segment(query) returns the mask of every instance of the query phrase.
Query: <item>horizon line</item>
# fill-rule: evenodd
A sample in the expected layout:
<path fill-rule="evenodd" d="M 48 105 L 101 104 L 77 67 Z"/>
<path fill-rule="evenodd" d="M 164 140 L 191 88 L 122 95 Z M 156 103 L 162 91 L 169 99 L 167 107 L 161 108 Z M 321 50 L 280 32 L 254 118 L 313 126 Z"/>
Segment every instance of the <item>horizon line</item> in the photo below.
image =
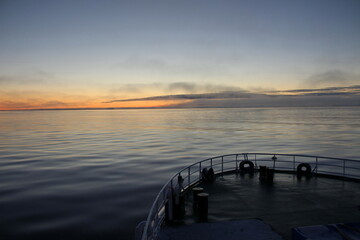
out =
<path fill-rule="evenodd" d="M 3 110 L 5 109 L 0 109 L 0 111 L 58 111 L 56 110 L 60 111 L 73 110 L 71 111 L 80 110 L 130 110 L 134 109 L 135 110 L 140 109 L 144 110 L 151 109 L 221 109 L 226 108 L 230 109 L 247 108 L 337 108 L 342 107 L 340 108 L 347 107 L 360 107 L 360 105 L 330 105 L 328 106 L 255 106 L 225 107 L 205 107 L 207 106 L 202 107 L 198 106 L 199 107 L 124 107 L 96 108 L 45 108 L 23 109 L 11 109 Z"/>

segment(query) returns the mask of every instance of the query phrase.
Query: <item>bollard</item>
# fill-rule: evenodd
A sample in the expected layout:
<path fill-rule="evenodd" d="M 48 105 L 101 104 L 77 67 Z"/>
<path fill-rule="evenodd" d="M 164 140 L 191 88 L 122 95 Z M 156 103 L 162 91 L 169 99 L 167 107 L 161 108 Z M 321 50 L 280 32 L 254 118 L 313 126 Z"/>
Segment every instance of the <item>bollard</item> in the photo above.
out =
<path fill-rule="evenodd" d="M 274 169 L 269 169 L 271 168 L 267 169 L 267 173 L 266 180 L 269 182 L 273 182 L 274 174 Z"/>
<path fill-rule="evenodd" d="M 184 196 L 180 196 L 179 198 L 179 202 L 177 204 L 176 201 L 173 205 L 173 216 L 174 220 L 181 220 L 185 215 L 185 198 Z"/>
<path fill-rule="evenodd" d="M 193 205 L 196 209 L 198 205 L 198 198 L 197 194 L 202 193 L 204 189 L 200 187 L 196 187 L 192 189 L 193 191 Z"/>
<path fill-rule="evenodd" d="M 198 205 L 199 221 L 202 222 L 206 222 L 208 218 L 208 198 L 209 194 L 205 193 L 200 193 L 196 196 L 198 196 Z"/>
<path fill-rule="evenodd" d="M 266 180 L 267 171 L 267 167 L 265 166 L 260 166 L 259 177 L 260 181 L 262 181 Z"/>

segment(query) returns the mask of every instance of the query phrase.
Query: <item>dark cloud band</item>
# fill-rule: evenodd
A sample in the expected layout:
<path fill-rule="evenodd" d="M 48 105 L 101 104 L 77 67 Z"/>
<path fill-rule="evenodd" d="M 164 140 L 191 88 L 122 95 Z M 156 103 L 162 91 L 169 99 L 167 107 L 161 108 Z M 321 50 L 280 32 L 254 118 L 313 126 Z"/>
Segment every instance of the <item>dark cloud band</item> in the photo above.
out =
<path fill-rule="evenodd" d="M 360 84 L 355 86 L 343 87 L 335 87 L 319 89 L 302 89 L 283 91 L 271 91 L 260 94 L 261 93 L 253 93 L 245 91 L 239 91 L 227 92 L 215 93 L 193 94 L 188 94 L 166 95 L 141 98 L 124 99 L 108 101 L 106 103 L 122 102 L 143 101 L 168 100 L 204 100 L 227 99 L 243 99 L 248 98 L 271 97 L 276 97 L 294 95 L 299 97 L 314 96 L 339 96 L 360 95 Z"/>
<path fill-rule="evenodd" d="M 186 94 L 170 95 L 158 96 L 143 98 L 125 99 L 109 101 L 105 103 L 121 102 L 140 101 L 144 101 L 165 100 L 186 100 L 207 99 L 227 99 L 234 98 L 232 99 L 241 98 L 247 98 L 258 94 L 254 94 L 246 92 L 223 92 L 221 93 L 216 93 L 194 94 Z"/>

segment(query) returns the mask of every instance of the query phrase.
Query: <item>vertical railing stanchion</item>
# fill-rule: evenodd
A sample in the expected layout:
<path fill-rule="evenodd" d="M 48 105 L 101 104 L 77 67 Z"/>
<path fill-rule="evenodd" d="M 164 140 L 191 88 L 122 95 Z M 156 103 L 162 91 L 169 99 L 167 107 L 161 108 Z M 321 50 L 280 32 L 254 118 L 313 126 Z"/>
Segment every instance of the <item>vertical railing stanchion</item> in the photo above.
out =
<path fill-rule="evenodd" d="M 257 168 L 257 157 L 256 153 L 254 155 L 255 165 Z"/>
<path fill-rule="evenodd" d="M 166 191 L 167 193 L 166 187 L 163 192 L 163 203 L 165 206 L 166 203 L 167 198 L 166 200 L 167 197 L 166 196 Z M 168 187 L 168 186 L 167 185 L 167 187 Z"/>
<path fill-rule="evenodd" d="M 201 174 L 202 176 L 201 169 L 201 161 L 199 164 L 199 182 L 201 179 Z"/>
<path fill-rule="evenodd" d="M 210 160 L 211 164 L 210 165 L 212 169 L 213 166 L 213 159 L 211 158 Z"/>
<path fill-rule="evenodd" d="M 295 173 L 295 154 L 293 157 L 293 170 Z"/>
<path fill-rule="evenodd" d="M 235 164 L 236 164 L 235 168 L 236 170 L 236 174 L 238 171 L 238 154 L 236 154 L 236 159 Z"/>
<path fill-rule="evenodd" d="M 316 157 L 316 165 L 315 163 L 316 170 L 315 172 L 317 175 L 318 171 L 318 157 Z"/>
<path fill-rule="evenodd" d="M 221 164 L 222 170 L 221 168 L 221 173 L 223 176 L 223 155 L 221 158 Z"/>
<path fill-rule="evenodd" d="M 188 167 L 188 190 L 190 187 L 190 167 Z"/>
<path fill-rule="evenodd" d="M 346 162 L 344 158 L 343 163 L 343 177 L 345 177 L 345 167 L 346 169 L 345 164 Z"/>
<path fill-rule="evenodd" d="M 273 168 L 275 171 L 275 165 L 276 159 L 275 154 L 273 158 L 272 157 L 273 163 Z"/>

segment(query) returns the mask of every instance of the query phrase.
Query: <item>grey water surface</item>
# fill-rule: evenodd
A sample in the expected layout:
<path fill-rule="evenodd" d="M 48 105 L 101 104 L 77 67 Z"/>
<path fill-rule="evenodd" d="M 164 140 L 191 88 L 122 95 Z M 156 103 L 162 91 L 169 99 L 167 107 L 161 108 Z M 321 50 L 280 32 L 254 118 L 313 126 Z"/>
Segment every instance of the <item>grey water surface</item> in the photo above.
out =
<path fill-rule="evenodd" d="M 142 109 L 120 110 L 71 110 L 37 111 L 0 111 L 0 239 L 133 239 L 135 226 L 140 221 L 145 219 L 155 197 L 163 184 L 178 170 L 192 163 L 213 156 L 233 153 L 256 152 L 307 154 L 346 158 L 360 159 L 360 107 L 349 107 L 345 108 L 256 108 L 234 109 Z"/>

